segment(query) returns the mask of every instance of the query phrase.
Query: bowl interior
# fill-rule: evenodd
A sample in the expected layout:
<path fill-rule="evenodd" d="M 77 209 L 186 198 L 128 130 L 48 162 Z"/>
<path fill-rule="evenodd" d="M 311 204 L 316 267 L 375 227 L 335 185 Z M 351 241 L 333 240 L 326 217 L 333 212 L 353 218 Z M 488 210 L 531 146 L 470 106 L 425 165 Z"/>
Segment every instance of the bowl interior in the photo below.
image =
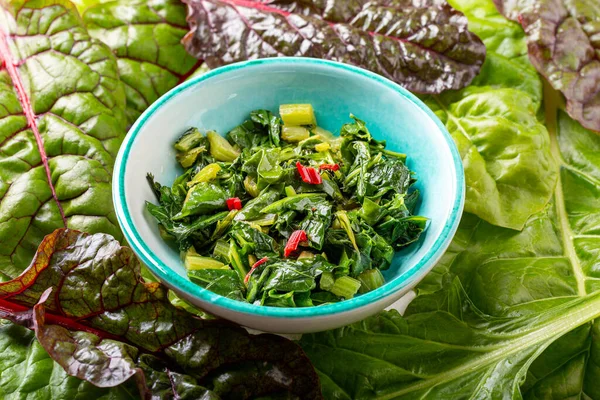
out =
<path fill-rule="evenodd" d="M 457 225 L 462 205 L 462 176 L 460 160 L 449 136 L 439 121 L 415 97 L 376 75 L 348 66 L 307 59 L 273 59 L 255 61 L 218 70 L 177 87 L 155 103 L 135 124 L 122 147 L 115 173 L 115 184 L 119 186 L 115 199 L 120 220 L 130 243 L 154 272 L 161 272 L 162 278 L 190 295 L 217 303 L 229 300 L 203 290 L 192 283 L 182 286 L 173 272 L 187 281 L 186 273 L 177 251 L 160 238 L 155 220 L 145 210 L 145 201 L 157 202 L 145 178 L 147 173 L 152 173 L 160 183 L 170 185 L 182 171 L 176 162 L 172 143 L 187 127 L 195 126 L 203 131 L 211 129 L 223 134 L 243 121 L 252 110 L 263 108 L 276 111 L 282 103 L 312 103 L 319 125 L 337 134 L 342 124 L 350 121 L 350 112 L 364 120 L 375 138 L 386 140 L 389 149 L 408 154 L 408 167 L 416 172 L 418 181 L 415 186 L 422 194 L 417 213 L 430 219 L 427 230 L 419 242 L 396 254 L 392 265 L 384 274 L 387 284 L 377 292 L 380 297 L 412 284 L 428 270 L 445 249 Z M 373 296 L 375 291 L 343 303 L 355 302 L 363 296 Z"/>

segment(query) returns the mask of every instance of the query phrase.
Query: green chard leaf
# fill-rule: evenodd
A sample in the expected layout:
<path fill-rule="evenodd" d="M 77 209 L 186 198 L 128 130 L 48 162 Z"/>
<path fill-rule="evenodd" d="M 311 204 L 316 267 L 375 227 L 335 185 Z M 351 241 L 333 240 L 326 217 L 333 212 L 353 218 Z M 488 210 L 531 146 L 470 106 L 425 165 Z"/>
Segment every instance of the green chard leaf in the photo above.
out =
<path fill-rule="evenodd" d="M 500 34 L 491 43 L 499 52 L 489 52 L 481 73 L 471 85 L 463 90 L 430 97 L 424 99 L 449 130 L 460 152 L 465 169 L 466 193 L 465 211 L 472 213 L 495 225 L 520 230 L 531 215 L 541 210 L 550 199 L 557 177 L 556 167 L 549 149 L 549 140 L 546 128 L 538 118 L 541 102 L 541 82 L 533 70 L 525 66 L 519 51 L 508 49 L 494 41 L 499 41 Z M 495 23 L 500 16 L 484 7 L 485 16 Z M 503 28 L 506 34 L 514 34 L 510 26 Z M 508 20 L 503 25 L 511 25 Z M 480 14 L 472 10 L 474 15 Z"/>
<path fill-rule="evenodd" d="M 391 79 L 413 91 L 421 93 L 439 93 L 448 89 L 458 89 L 467 86 L 480 69 L 485 57 L 485 48 L 477 37 L 466 29 L 466 18 L 442 0 L 416 2 L 398 1 L 369 2 L 365 0 L 353 1 L 299 1 L 279 0 L 264 2 L 237 0 L 185 0 L 189 7 L 190 32 L 184 37 L 183 41 L 189 53 L 205 61 L 210 68 L 254 58 L 282 56 L 301 56 L 330 59 L 364 67 Z"/>
<path fill-rule="evenodd" d="M 497 11 L 491 1 L 463 0 L 453 0 L 451 4 L 468 17 L 470 29 L 481 37 L 488 50 L 486 60 L 479 75 L 470 86 L 460 91 L 426 98 L 426 102 L 444 123 L 455 140 L 463 160 L 467 188 L 465 210 L 476 215 L 493 224 L 514 229 L 521 229 L 528 218 L 547 204 L 556 180 L 556 169 L 549 151 L 547 131 L 544 125 L 539 119 L 542 96 L 542 84 L 535 70 L 526 60 L 527 52 L 524 33 L 517 24 L 507 20 Z"/>
<path fill-rule="evenodd" d="M 250 335 L 243 329 L 220 320 L 202 320 L 171 304 L 165 288 L 158 283 L 145 283 L 140 274 L 140 264 L 129 248 L 122 247 L 110 236 L 102 234 L 91 235 L 63 229 L 45 237 L 32 264 L 18 279 L 0 284 L 0 317 L 33 329 L 40 344 L 48 354 L 70 374 L 103 388 L 125 383 L 133 385 L 128 378 L 135 377 L 142 392 L 160 398 L 187 398 L 192 395 L 204 398 L 246 398 L 285 394 L 290 398 L 320 398 L 318 379 L 301 349 L 287 339 L 272 335 Z M 1 390 L 26 393 L 28 389 L 7 381 Z M 15 366 L 19 363 L 10 353 L 0 357 L 2 363 Z M 67 378 L 72 386 L 77 382 Z M 39 383 L 47 384 L 47 378 Z"/>
<path fill-rule="evenodd" d="M 536 120 L 541 102 L 541 84 L 532 67 L 523 62 L 525 55 L 524 36 L 518 25 L 502 19 L 490 2 L 459 0 L 451 2 L 469 17 L 471 29 L 482 37 L 488 48 L 488 56 L 482 72 L 471 87 L 427 100 L 447 124 L 463 155 L 467 177 L 467 209 L 453 242 L 441 261 L 417 287 L 417 295 L 402 317 L 394 311 L 389 311 L 350 326 L 332 331 L 304 336 L 300 342 L 319 373 L 325 398 L 349 399 L 482 398 L 490 399 L 598 398 L 598 359 L 600 344 L 597 320 L 600 316 L 600 252 L 600 137 L 578 124 L 560 110 L 556 119 L 555 104 L 546 104 L 545 115 L 550 136 Z M 527 196 L 516 202 L 509 190 L 498 190 L 498 199 L 506 202 L 502 213 L 490 212 L 501 203 L 478 202 L 474 192 L 480 184 L 470 161 L 479 153 L 480 164 L 492 166 L 507 156 L 507 167 L 511 159 L 510 147 L 515 146 L 536 159 L 535 163 L 521 156 L 513 158 L 514 167 L 505 169 L 505 173 L 524 174 L 542 183 L 515 182 Z M 495 155 L 488 141 L 502 135 L 503 145 Z M 380 211 L 371 205 L 367 218 L 377 218 Z"/>
<path fill-rule="evenodd" d="M 15 277 L 29 264 L 42 238 L 58 228 L 67 227 L 92 232 L 105 232 L 121 238 L 112 203 L 111 178 L 114 159 L 125 132 L 124 91 L 119 78 L 116 61 L 107 47 L 89 36 L 72 4 L 65 1 L 33 1 L 2 4 L 0 12 L 0 95 L 2 102 L 0 109 L 0 280 Z"/>
<path fill-rule="evenodd" d="M 184 81 L 202 63 L 187 53 L 180 42 L 188 28 L 186 21 L 186 7 L 178 0 L 116 0 L 97 5 L 87 9 L 83 17 L 91 36 L 104 42 L 116 54 L 120 78 L 124 84 L 127 101 L 126 111 L 128 123 L 132 124 L 143 111 L 159 97 L 178 84 Z"/>
<path fill-rule="evenodd" d="M 600 315 L 600 252 L 600 138 L 559 111 L 558 118 L 548 117 L 548 125 L 552 133 L 552 156 L 560 162 L 560 176 L 550 204 L 529 218 L 521 232 L 493 225 L 472 214 L 466 213 L 451 246 L 438 265 L 417 287 L 418 296 L 411 302 L 403 318 L 394 312 L 387 312 L 348 327 L 325 333 L 304 336 L 300 342 L 321 375 L 324 396 L 328 398 L 509 398 L 570 398 L 584 393 L 590 398 L 597 398 L 597 362 L 600 339 L 596 320 Z"/>

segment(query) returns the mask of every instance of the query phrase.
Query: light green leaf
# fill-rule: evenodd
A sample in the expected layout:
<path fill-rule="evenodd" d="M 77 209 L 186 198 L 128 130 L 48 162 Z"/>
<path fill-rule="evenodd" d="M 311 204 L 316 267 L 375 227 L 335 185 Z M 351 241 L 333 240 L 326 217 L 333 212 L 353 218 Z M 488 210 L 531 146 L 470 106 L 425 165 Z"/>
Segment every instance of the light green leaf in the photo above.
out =
<path fill-rule="evenodd" d="M 524 34 L 519 25 L 507 20 L 498 13 L 491 1 L 463 0 L 454 0 L 452 4 L 469 18 L 469 28 L 481 37 L 487 48 L 486 61 L 479 75 L 470 86 L 459 91 L 425 98 L 426 102 L 447 127 L 457 145 L 463 161 L 467 188 L 465 210 L 495 225 L 520 230 L 531 215 L 543 209 L 549 200 L 557 178 L 556 167 L 550 154 L 547 130 L 539 119 L 542 94 L 541 82 L 534 69 L 527 61 L 527 52 Z"/>
<path fill-rule="evenodd" d="M 561 161 L 561 175 L 551 203 L 528 220 L 521 232 L 492 225 L 471 214 L 465 214 L 453 243 L 443 259 L 418 287 L 419 296 L 409 305 L 404 318 L 394 313 L 385 313 L 354 325 L 327 333 L 305 336 L 300 342 L 323 378 L 324 392 L 339 397 L 387 399 L 392 398 L 483 398 L 490 399 L 513 398 L 576 398 L 584 393 L 591 398 L 597 398 L 599 372 L 598 363 L 600 343 L 597 326 L 590 323 L 600 316 L 600 160 L 600 136 L 583 128 L 560 111 L 557 123 L 550 117 L 554 158 Z"/>
<path fill-rule="evenodd" d="M 179 0 L 118 0 L 97 5 L 88 9 L 83 16 L 86 25 L 91 35 L 107 44 L 117 56 L 120 76 L 124 84 L 127 98 L 127 117 L 130 124 L 153 102 L 163 94 L 186 79 L 201 63 L 186 52 L 180 41 L 189 29 L 186 20 L 186 6 Z"/>
<path fill-rule="evenodd" d="M 565 335 L 553 343 L 532 363 L 527 374 L 527 378 L 521 389 L 525 398 L 529 399 L 574 398 L 595 399 L 600 398 L 600 354 L 600 323 L 596 322 L 592 324 L 587 324 Z"/>
<path fill-rule="evenodd" d="M 90 232 L 105 232 L 121 238 L 112 204 L 111 181 L 113 161 L 125 132 L 124 91 L 119 79 L 116 62 L 109 49 L 89 36 L 72 4 L 61 0 L 55 1 L 32 0 L 22 5 L 16 2 L 0 9 L 0 57 L 2 64 L 0 71 L 0 180 L 0 279 L 15 277 L 29 264 L 41 239 L 56 229 L 65 226 Z"/>
<path fill-rule="evenodd" d="M 538 119 L 542 99 L 539 78 L 530 76 L 531 67 L 517 67 L 525 51 L 516 47 L 517 31 L 497 29 L 499 35 L 514 32 L 504 38 L 484 34 L 486 18 L 492 26 L 501 23 L 490 5 L 460 0 L 464 12 L 477 24 L 471 26 L 495 52 L 488 53 L 486 65 L 474 84 L 460 92 L 448 93 L 427 100 L 449 128 L 463 155 L 467 178 L 467 210 L 451 246 L 440 262 L 418 287 L 418 294 L 402 318 L 394 312 L 386 312 L 351 326 L 328 332 L 304 336 L 300 342 L 322 377 L 323 393 L 329 398 L 424 399 L 511 399 L 598 398 L 600 342 L 596 320 L 600 314 L 600 137 L 582 127 L 560 111 L 556 120 L 556 103 L 551 98 L 545 109 L 550 136 Z M 516 187 L 508 185 L 512 178 Z M 521 193 L 514 197 L 518 186 Z"/>

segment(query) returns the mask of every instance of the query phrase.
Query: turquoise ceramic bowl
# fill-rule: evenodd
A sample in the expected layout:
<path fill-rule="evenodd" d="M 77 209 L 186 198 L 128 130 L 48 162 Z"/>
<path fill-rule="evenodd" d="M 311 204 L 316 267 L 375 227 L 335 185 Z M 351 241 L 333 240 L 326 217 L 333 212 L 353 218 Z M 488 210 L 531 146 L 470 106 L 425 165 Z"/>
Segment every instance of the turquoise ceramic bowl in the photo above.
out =
<path fill-rule="evenodd" d="M 464 179 L 461 159 L 452 139 L 442 123 L 419 99 L 396 84 L 380 76 L 362 69 L 334 62 L 304 58 L 273 58 L 246 62 L 219 68 L 180 85 L 163 96 L 148 108 L 130 130 L 119 152 L 114 171 L 113 189 L 116 212 L 125 237 L 137 255 L 162 282 L 191 303 L 213 314 L 259 330 L 284 333 L 295 333 L 317 331 L 341 326 L 367 317 L 394 303 L 424 277 L 440 258 L 450 243 L 459 223 L 464 203 Z M 431 219 L 421 240 L 395 256 L 392 266 L 384 274 L 387 283 L 376 290 L 339 303 L 308 308 L 281 308 L 257 306 L 225 298 L 189 282 L 177 251 L 161 239 L 155 221 L 145 210 L 145 201 L 157 202 L 145 178 L 149 171 L 162 183 L 169 184 L 182 172 L 176 161 L 172 145 L 186 128 L 194 125 L 202 130 L 214 129 L 223 134 L 243 121 L 250 111 L 261 108 L 276 110 L 281 103 L 312 103 L 320 126 L 335 132 L 348 120 L 351 112 L 366 121 L 375 138 L 386 140 L 390 149 L 408 154 L 408 167 L 417 173 L 418 182 L 416 186 L 423 194 L 417 213 Z"/>

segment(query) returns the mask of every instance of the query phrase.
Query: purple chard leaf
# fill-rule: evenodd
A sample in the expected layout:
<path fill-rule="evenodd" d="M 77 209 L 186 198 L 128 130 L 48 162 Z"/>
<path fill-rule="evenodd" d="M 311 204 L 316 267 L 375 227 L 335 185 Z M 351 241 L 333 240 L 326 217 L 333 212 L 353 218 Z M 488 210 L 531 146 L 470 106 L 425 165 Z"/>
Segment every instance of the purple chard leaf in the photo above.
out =
<path fill-rule="evenodd" d="M 38 340 L 51 357 L 70 374 L 100 387 L 115 386 L 134 376 L 144 395 L 155 398 L 206 398 L 243 399 L 285 393 L 291 398 L 308 399 L 321 399 L 319 380 L 307 357 L 297 345 L 283 337 L 272 335 L 251 335 L 241 328 L 220 320 L 202 320 L 169 302 L 166 288 L 158 283 L 145 283 L 140 274 L 140 263 L 129 248 L 123 247 L 109 235 L 99 234 L 91 235 L 61 228 L 43 240 L 31 265 L 16 279 L 0 284 L 0 318 L 5 318 L 34 330 Z"/>
<path fill-rule="evenodd" d="M 556 0 L 494 0 L 498 10 L 508 18 L 519 22 L 525 30 L 530 60 L 539 72 L 546 77 L 554 89 L 561 91 L 566 98 L 567 113 L 585 127 L 595 131 L 600 131 L 600 7 L 596 0 L 578 0 L 574 1 Z"/>
<path fill-rule="evenodd" d="M 420 93 L 439 93 L 448 89 L 458 89 L 468 85 L 477 74 L 485 58 L 485 47 L 479 38 L 467 30 L 467 21 L 464 15 L 450 7 L 444 0 L 388 0 L 376 2 L 363 0 L 322 2 L 314 0 L 293 1 L 289 0 L 183 0 L 189 6 L 188 19 L 191 30 L 183 39 L 188 52 L 206 63 L 211 68 L 235 62 L 263 57 L 298 56 L 321 58 L 344 62 L 366 68 L 394 80 L 408 89 Z"/>

